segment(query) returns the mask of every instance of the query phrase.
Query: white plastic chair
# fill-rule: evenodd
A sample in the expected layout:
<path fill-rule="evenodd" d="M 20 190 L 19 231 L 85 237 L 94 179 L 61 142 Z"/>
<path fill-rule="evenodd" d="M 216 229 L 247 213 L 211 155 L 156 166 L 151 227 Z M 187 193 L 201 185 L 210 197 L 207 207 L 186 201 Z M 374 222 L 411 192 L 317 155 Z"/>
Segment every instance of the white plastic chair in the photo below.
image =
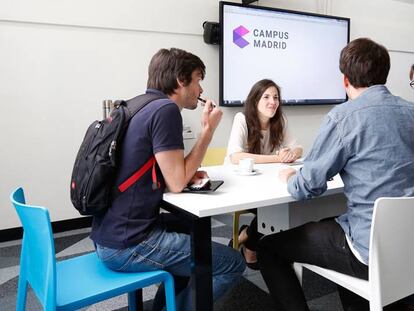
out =
<path fill-rule="evenodd" d="M 371 231 L 369 261 L 369 281 L 354 277 L 331 270 L 308 264 L 298 263 L 294 263 L 294 269 L 300 281 L 302 278 L 302 268 L 306 268 L 361 296 L 369 301 L 371 311 L 383 310 L 383 306 L 387 305 L 414 293 L 414 227 L 412 224 L 414 217 L 414 197 L 399 197 L 397 198 L 379 198 L 375 201 Z"/>

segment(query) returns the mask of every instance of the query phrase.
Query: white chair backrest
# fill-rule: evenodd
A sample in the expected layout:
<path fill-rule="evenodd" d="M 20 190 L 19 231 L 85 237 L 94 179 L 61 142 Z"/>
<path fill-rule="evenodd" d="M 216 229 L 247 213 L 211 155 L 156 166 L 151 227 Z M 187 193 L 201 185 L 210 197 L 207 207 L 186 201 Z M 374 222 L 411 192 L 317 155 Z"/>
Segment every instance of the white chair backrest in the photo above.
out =
<path fill-rule="evenodd" d="M 377 297 L 383 306 L 389 303 L 414 293 L 414 227 L 413 223 L 414 217 L 414 197 L 400 197 L 396 198 L 380 198 L 376 200 L 374 208 L 370 242 L 369 277 L 373 292 Z"/>

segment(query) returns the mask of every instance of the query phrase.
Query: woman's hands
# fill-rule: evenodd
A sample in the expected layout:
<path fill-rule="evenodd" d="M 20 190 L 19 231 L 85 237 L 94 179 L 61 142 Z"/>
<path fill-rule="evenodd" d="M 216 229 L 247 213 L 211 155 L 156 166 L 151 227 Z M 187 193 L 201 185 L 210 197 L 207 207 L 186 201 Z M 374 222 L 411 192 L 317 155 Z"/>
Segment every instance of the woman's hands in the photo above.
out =
<path fill-rule="evenodd" d="M 297 154 L 289 148 L 283 148 L 279 150 L 279 151 L 276 155 L 277 159 L 278 157 L 278 162 L 285 163 L 290 163 L 296 161 L 298 158 Z"/>

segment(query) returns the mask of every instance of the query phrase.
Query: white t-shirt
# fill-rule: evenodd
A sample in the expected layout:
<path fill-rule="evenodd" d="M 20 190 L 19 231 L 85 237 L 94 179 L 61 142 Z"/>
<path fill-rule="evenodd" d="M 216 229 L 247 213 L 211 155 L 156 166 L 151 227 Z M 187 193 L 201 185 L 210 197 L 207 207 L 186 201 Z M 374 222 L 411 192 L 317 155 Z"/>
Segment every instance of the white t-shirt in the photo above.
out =
<path fill-rule="evenodd" d="M 227 151 L 224 163 L 227 164 L 231 164 L 230 158 L 229 158 L 231 154 L 241 152 L 248 152 L 247 137 L 248 139 L 248 131 L 245 116 L 242 112 L 239 112 L 235 115 L 227 147 Z M 270 142 L 270 130 L 262 130 L 261 149 L 261 154 L 266 155 L 276 154 L 275 153 L 282 148 L 287 147 L 294 149 L 301 146 L 297 144 L 295 139 L 292 138 L 288 130 L 286 125 L 285 127 L 282 144 L 278 146 L 272 152 Z"/>

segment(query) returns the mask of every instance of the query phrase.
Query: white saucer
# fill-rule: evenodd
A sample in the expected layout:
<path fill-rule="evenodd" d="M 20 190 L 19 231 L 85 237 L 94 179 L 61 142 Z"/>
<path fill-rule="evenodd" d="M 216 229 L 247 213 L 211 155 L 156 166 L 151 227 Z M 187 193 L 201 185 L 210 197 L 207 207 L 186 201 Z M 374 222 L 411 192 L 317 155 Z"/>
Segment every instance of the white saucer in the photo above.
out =
<path fill-rule="evenodd" d="M 243 171 L 237 169 L 236 171 L 235 169 L 236 174 L 243 176 L 252 176 L 257 174 L 260 172 L 256 169 L 255 169 L 252 171 L 251 172 Z"/>

